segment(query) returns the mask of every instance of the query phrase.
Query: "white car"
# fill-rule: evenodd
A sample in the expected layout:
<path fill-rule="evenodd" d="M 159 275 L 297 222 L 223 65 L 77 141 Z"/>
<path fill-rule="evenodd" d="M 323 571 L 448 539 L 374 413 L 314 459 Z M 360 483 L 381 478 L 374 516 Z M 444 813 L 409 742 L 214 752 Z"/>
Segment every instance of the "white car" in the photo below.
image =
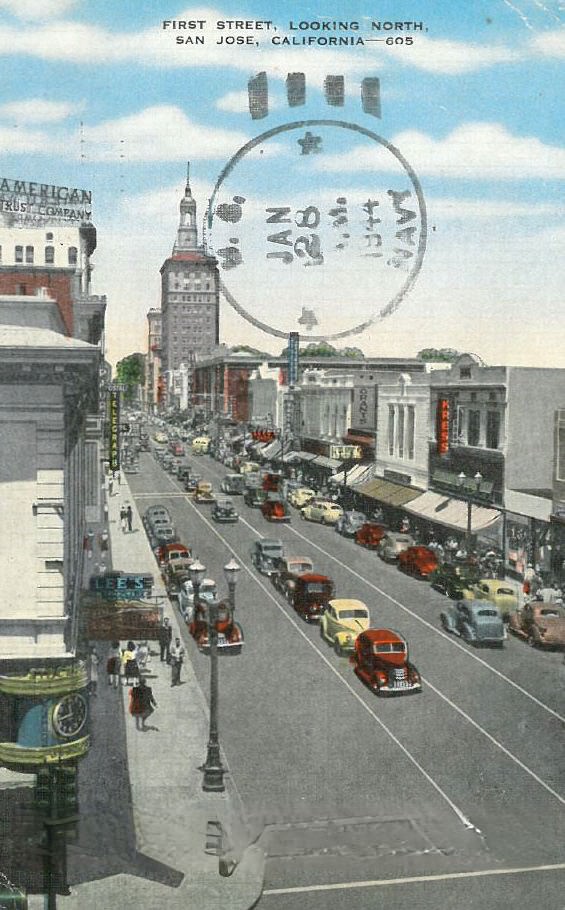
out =
<path fill-rule="evenodd" d="M 192 583 L 190 579 L 183 582 L 179 591 L 179 608 L 187 624 L 192 622 L 194 611 L 194 591 Z M 199 592 L 199 598 L 203 601 L 209 602 L 217 598 L 217 587 L 215 581 L 209 578 L 205 578 L 201 584 Z"/>

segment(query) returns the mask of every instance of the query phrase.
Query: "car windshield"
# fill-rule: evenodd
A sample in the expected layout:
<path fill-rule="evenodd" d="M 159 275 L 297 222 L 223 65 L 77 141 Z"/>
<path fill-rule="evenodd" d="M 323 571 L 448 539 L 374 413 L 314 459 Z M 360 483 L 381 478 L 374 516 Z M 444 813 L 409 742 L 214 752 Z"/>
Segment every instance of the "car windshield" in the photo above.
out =
<path fill-rule="evenodd" d="M 260 548 L 260 550 L 263 554 L 273 558 L 277 557 L 282 555 L 282 547 L 275 545 L 267 545 L 263 544 Z"/>
<path fill-rule="evenodd" d="M 553 608 L 544 609 L 540 610 L 540 615 L 544 617 L 565 618 L 565 609 L 560 609 L 557 607 L 551 607 Z"/>
<path fill-rule="evenodd" d="M 347 517 L 350 521 L 355 521 L 364 522 L 366 521 L 366 517 L 363 513 L 355 512 L 346 513 Z"/>
<path fill-rule="evenodd" d="M 386 653 L 403 653 L 406 649 L 404 643 L 400 642 L 394 642 L 386 643 L 376 643 L 373 650 L 375 654 Z"/>
<path fill-rule="evenodd" d="M 514 596 L 515 592 L 511 589 L 509 588 L 498 588 L 496 592 L 497 594 L 501 595 L 505 595 Z"/>
<path fill-rule="evenodd" d="M 345 610 L 339 610 L 338 615 L 339 619 L 364 619 L 368 618 L 367 612 L 361 609 L 349 609 Z"/>
<path fill-rule="evenodd" d="M 497 611 L 488 609 L 482 609 L 480 610 L 479 610 L 477 615 L 480 616 L 493 617 L 497 617 L 498 615 Z"/>
<path fill-rule="evenodd" d="M 314 582 L 306 584 L 306 589 L 308 593 L 324 593 L 328 586 L 323 583 L 315 583 Z"/>
<path fill-rule="evenodd" d="M 289 567 L 291 571 L 301 574 L 312 570 L 312 563 L 308 562 L 291 562 Z"/>

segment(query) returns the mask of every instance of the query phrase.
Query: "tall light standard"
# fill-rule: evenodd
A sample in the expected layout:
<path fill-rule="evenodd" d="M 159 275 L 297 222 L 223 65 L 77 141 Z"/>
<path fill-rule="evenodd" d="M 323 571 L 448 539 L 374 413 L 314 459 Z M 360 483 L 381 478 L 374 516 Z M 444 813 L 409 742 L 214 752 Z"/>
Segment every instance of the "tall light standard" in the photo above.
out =
<path fill-rule="evenodd" d="M 229 562 L 224 567 L 224 573 L 228 587 L 229 597 L 229 605 L 233 615 L 235 611 L 235 591 L 238 574 L 241 569 L 239 565 L 232 556 Z"/>
<path fill-rule="evenodd" d="M 465 497 L 467 502 L 467 519 L 466 542 L 466 546 L 467 560 L 469 560 L 471 555 L 472 535 L 472 508 L 473 502 L 472 491 L 467 493 Z M 477 472 L 474 476 L 475 489 L 474 492 L 478 493 L 482 482 L 483 478 L 480 472 Z M 467 477 L 463 471 L 458 476 L 459 486 L 463 492 L 467 478 Z"/>

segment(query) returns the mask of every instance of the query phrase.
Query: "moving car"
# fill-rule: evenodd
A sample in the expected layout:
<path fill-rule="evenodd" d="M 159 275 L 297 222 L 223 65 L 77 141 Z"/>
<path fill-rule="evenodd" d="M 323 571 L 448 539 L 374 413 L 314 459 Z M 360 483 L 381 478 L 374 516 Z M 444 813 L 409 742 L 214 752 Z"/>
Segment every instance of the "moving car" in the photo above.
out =
<path fill-rule="evenodd" d="M 239 474 L 228 474 L 222 481 L 220 487 L 223 492 L 232 495 L 243 495 L 245 492 L 245 477 Z"/>
<path fill-rule="evenodd" d="M 194 501 L 199 503 L 206 504 L 214 503 L 216 499 L 211 482 L 199 481 L 194 494 Z"/>
<path fill-rule="evenodd" d="M 561 648 L 565 647 L 565 606 L 560 603 L 537 601 L 533 600 L 521 609 L 510 614 L 509 623 L 509 629 L 515 634 L 525 639 L 533 647 L 550 647 Z"/>
<path fill-rule="evenodd" d="M 448 606 L 441 614 L 440 619 L 445 630 L 459 636 L 464 640 L 473 644 L 496 645 L 501 649 L 507 636 L 505 626 L 501 614 L 494 604 L 486 601 L 476 600 L 461 600 Z"/>
<path fill-rule="evenodd" d="M 359 634 L 355 642 L 353 655 L 350 659 L 356 675 L 378 695 L 401 695 L 421 692 L 422 687 L 419 673 L 415 666 L 408 660 L 408 645 L 403 636 L 393 630 L 385 629 L 369 629 Z"/>
<path fill-rule="evenodd" d="M 282 476 L 280 473 L 270 472 L 266 472 L 262 479 L 262 488 L 267 492 L 279 492 L 282 480 Z"/>
<path fill-rule="evenodd" d="M 237 523 L 239 519 L 239 515 L 230 499 L 219 499 L 212 508 L 212 517 L 216 522 L 223 523 Z"/>
<path fill-rule="evenodd" d="M 398 557 L 398 565 L 400 569 L 410 574 L 423 578 L 428 578 L 437 568 L 439 563 L 436 554 L 428 548 L 423 546 L 412 546 L 400 553 Z"/>
<path fill-rule="evenodd" d="M 202 479 L 202 475 L 195 473 L 190 472 L 188 476 L 184 479 L 184 487 L 186 491 L 190 493 L 194 493 Z"/>
<path fill-rule="evenodd" d="M 245 504 L 252 508 L 260 508 L 266 500 L 268 494 L 260 488 L 253 489 L 247 489 L 244 495 L 244 500 Z"/>
<path fill-rule="evenodd" d="M 352 510 L 350 511 L 345 511 L 336 522 L 335 528 L 338 533 L 345 537 L 354 537 L 356 532 L 367 522 L 367 518 L 365 514 L 357 511 Z"/>
<path fill-rule="evenodd" d="M 242 461 L 239 466 L 239 473 L 243 475 L 260 471 L 260 466 L 258 463 L 251 461 Z"/>
<path fill-rule="evenodd" d="M 386 562 L 394 562 L 398 560 L 399 554 L 415 544 L 414 540 L 408 533 L 387 531 L 381 540 L 378 546 L 378 555 Z"/>
<path fill-rule="evenodd" d="M 313 498 L 306 506 L 301 509 L 301 516 L 303 519 L 329 525 L 335 524 L 343 514 L 342 507 L 332 501 Z"/>
<path fill-rule="evenodd" d="M 218 606 L 218 618 L 216 623 L 217 639 L 217 647 L 219 652 L 227 652 L 240 653 L 244 642 L 243 632 L 240 625 L 235 621 L 231 610 L 225 602 L 221 602 Z M 199 650 L 206 654 L 209 650 L 208 621 L 208 612 L 211 605 L 205 601 L 200 600 L 194 611 L 193 619 L 189 625 L 189 630 L 194 639 Z"/>
<path fill-rule="evenodd" d="M 271 575 L 271 579 L 275 588 L 281 592 L 288 599 L 290 593 L 294 588 L 297 578 L 301 575 L 313 572 L 313 561 L 306 557 L 297 556 L 280 558 L 275 564 L 274 569 Z"/>
<path fill-rule="evenodd" d="M 510 583 L 499 579 L 481 579 L 469 589 L 466 589 L 463 594 L 465 599 L 474 600 L 486 600 L 498 607 L 505 621 L 509 619 L 511 613 L 519 609 L 518 590 L 512 587 Z"/>
<path fill-rule="evenodd" d="M 284 550 L 282 541 L 268 538 L 263 538 L 254 542 L 251 554 L 251 561 L 260 573 L 269 576 L 274 572 L 276 562 L 284 557 Z"/>
<path fill-rule="evenodd" d="M 181 584 L 179 591 L 179 609 L 188 624 L 192 621 L 194 609 L 194 590 L 190 577 Z M 210 578 L 205 578 L 200 585 L 199 594 L 199 600 L 208 601 L 217 599 L 217 587 L 215 581 Z"/>
<path fill-rule="evenodd" d="M 368 629 L 370 621 L 369 609 L 362 601 L 354 599 L 335 599 L 329 601 L 320 621 L 320 634 L 329 644 L 333 645 L 336 654 L 340 656 L 346 653 L 351 653 L 354 649 L 356 637 L 362 632 Z"/>
<path fill-rule="evenodd" d="M 334 585 L 331 579 L 324 575 L 307 573 L 296 577 L 293 589 L 288 589 L 287 596 L 289 601 L 296 611 L 308 622 L 319 621 L 326 608 L 334 592 Z"/>
<path fill-rule="evenodd" d="M 168 435 L 162 432 L 158 432 L 154 434 L 154 439 L 157 444 L 166 445 L 168 442 Z"/>
<path fill-rule="evenodd" d="M 275 493 L 266 493 L 266 498 L 262 503 L 260 507 L 264 518 L 269 521 L 279 523 L 288 523 L 291 519 L 288 507 L 284 501 Z"/>
<path fill-rule="evenodd" d="M 205 436 L 201 436 L 194 438 L 191 444 L 191 450 L 193 455 L 203 455 L 208 453 L 211 441 L 209 437 Z"/>
<path fill-rule="evenodd" d="M 301 508 L 307 505 L 316 495 L 315 491 L 306 487 L 300 487 L 289 492 L 288 499 L 289 503 L 296 508 Z"/>
<path fill-rule="evenodd" d="M 470 589 L 479 579 L 479 573 L 478 569 L 472 566 L 442 563 L 434 571 L 430 577 L 431 586 L 435 589 L 451 598 L 458 600 L 463 599 L 465 590 Z"/>
<path fill-rule="evenodd" d="M 385 535 L 386 531 L 382 526 L 373 522 L 366 522 L 355 532 L 355 543 L 370 549 L 377 549 Z"/>

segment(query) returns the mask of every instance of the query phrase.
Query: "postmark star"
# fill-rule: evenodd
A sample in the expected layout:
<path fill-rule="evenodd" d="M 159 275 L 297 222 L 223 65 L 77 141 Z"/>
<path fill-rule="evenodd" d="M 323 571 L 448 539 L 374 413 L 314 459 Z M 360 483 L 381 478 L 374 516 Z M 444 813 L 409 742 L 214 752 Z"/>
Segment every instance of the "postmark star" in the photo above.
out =
<path fill-rule="evenodd" d="M 322 136 L 316 136 L 307 131 L 302 139 L 297 140 L 297 142 L 301 147 L 301 155 L 307 155 L 311 153 L 320 153 L 322 150 L 321 146 L 322 140 Z"/>

